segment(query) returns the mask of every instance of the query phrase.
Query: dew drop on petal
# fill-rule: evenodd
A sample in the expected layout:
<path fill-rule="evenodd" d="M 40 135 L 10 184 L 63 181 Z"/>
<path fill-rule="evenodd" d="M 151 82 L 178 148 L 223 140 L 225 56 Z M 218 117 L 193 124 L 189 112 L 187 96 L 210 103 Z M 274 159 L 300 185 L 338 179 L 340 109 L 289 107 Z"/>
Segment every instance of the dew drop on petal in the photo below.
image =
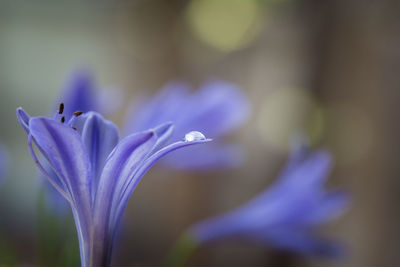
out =
<path fill-rule="evenodd" d="M 197 131 L 192 131 L 188 133 L 187 133 L 184 138 L 184 141 L 189 142 L 195 141 L 206 140 L 206 137 L 201 132 Z"/>

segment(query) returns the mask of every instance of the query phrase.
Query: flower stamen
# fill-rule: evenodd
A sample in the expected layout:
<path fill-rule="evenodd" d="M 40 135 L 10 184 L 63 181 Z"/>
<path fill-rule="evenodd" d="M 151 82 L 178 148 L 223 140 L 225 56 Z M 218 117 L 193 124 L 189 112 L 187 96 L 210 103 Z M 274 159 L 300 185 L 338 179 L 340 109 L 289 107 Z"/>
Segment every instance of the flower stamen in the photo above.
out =
<path fill-rule="evenodd" d="M 82 113 L 83 115 L 83 111 L 75 111 L 73 114 L 77 117 L 81 115 Z"/>
<path fill-rule="evenodd" d="M 62 114 L 64 110 L 64 103 L 60 103 L 59 108 L 59 114 Z"/>

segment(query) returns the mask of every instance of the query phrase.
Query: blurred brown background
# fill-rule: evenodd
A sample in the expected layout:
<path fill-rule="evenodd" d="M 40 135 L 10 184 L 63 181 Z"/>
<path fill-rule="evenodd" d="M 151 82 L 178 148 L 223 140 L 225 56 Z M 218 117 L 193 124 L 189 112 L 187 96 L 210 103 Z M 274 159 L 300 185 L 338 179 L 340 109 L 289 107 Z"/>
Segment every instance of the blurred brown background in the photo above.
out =
<path fill-rule="evenodd" d="M 100 88 L 118 88 L 129 100 L 146 91 L 155 92 L 170 79 L 183 78 L 197 85 L 209 77 L 217 77 L 240 85 L 247 93 L 253 105 L 252 118 L 230 139 L 244 145 L 248 152 L 248 159 L 241 167 L 233 170 L 203 173 L 185 173 L 152 168 L 132 197 L 123 221 L 115 257 L 115 266 L 155 266 L 159 263 L 181 231 L 195 221 L 229 210 L 246 201 L 271 183 L 287 157 L 287 139 L 299 128 L 307 129 L 314 146 L 326 146 L 334 152 L 336 165 L 328 186 L 338 186 L 348 189 L 353 197 L 353 205 L 345 216 L 322 229 L 323 234 L 343 241 L 349 248 L 348 258 L 338 261 L 304 258 L 244 244 L 220 243 L 202 247 L 189 262 L 189 266 L 400 266 L 400 237 L 398 203 L 400 189 L 398 159 L 399 135 L 398 119 L 400 92 L 400 2 L 387 0 L 376 1 L 258 0 L 217 0 L 57 1 L 1 1 L 0 6 L 0 117 L 2 122 L 0 140 L 8 146 L 13 159 L 9 176 L 0 189 L 1 226 L 18 249 L 17 254 L 21 265 L 35 265 L 35 201 L 37 193 L 36 169 L 26 150 L 26 138 L 15 117 L 15 107 L 22 106 L 33 115 L 48 114 L 68 74 L 78 66 L 92 69 Z M 112 119 L 121 124 L 128 101 Z"/>

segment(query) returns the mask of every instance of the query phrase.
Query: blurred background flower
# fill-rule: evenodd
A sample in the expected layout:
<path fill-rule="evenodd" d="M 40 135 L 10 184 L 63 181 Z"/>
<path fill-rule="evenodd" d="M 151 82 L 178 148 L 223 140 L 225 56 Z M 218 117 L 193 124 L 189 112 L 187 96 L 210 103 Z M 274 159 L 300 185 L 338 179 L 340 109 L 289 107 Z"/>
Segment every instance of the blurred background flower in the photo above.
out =
<path fill-rule="evenodd" d="M 166 259 L 166 266 L 184 266 L 195 250 L 202 245 L 218 241 L 244 241 L 277 250 L 288 251 L 310 256 L 319 256 L 337 258 L 341 258 L 347 253 L 343 247 L 336 242 L 316 236 L 317 228 L 323 224 L 339 217 L 348 208 L 349 197 L 344 191 L 324 189 L 326 180 L 332 168 L 332 159 L 330 153 L 321 149 L 314 152 L 310 152 L 309 145 L 297 137 L 293 144 L 289 159 L 274 184 L 260 194 L 241 206 L 231 211 L 193 224 L 178 240 Z"/>
<path fill-rule="evenodd" d="M 301 257 L 281 252 L 267 252 L 263 249 L 235 243 L 214 244 L 202 248 L 190 261 L 191 266 L 359 266 L 398 266 L 400 212 L 395 205 L 399 200 L 398 153 L 400 129 L 397 125 L 400 76 L 396 73 L 400 64 L 399 6 L 396 1 L 247 0 L 243 1 L 180 0 L 162 1 L 149 0 L 84 2 L 78 1 L 15 1 L 5 0 L 0 3 L 0 78 L 1 126 L 0 139 L 7 147 L 13 163 L 0 189 L 0 210 L 3 215 L 0 224 L 4 238 L 15 251 L 19 265 L 38 265 L 36 239 L 38 190 L 35 168 L 26 150 L 25 136 L 15 121 L 15 108 L 22 105 L 33 114 L 46 114 L 53 109 L 66 75 L 77 68 L 84 66 L 92 71 L 98 85 L 112 85 L 121 89 L 124 101 L 108 116 L 122 126 L 129 103 L 144 94 L 153 95 L 170 80 L 184 79 L 197 88 L 209 77 L 217 77 L 242 88 L 253 106 L 251 119 L 227 138 L 226 142 L 239 144 L 247 151 L 248 159 L 239 168 L 202 173 L 166 171 L 160 168 L 154 169 L 137 189 L 134 201 L 128 205 L 124 222 L 129 226 L 120 238 L 116 266 L 158 264 L 183 229 L 195 222 L 238 206 L 255 195 L 272 182 L 288 153 L 287 141 L 292 134 L 304 129 L 310 137 L 312 145 L 322 145 L 332 151 L 336 162 L 329 185 L 348 188 L 353 197 L 352 210 L 341 219 L 323 227 L 321 231 L 349 245 L 350 256 L 345 262 L 335 262 Z M 174 179 L 158 179 L 167 176 Z"/>
<path fill-rule="evenodd" d="M 165 166 L 180 169 L 197 170 L 221 169 L 238 166 L 244 159 L 244 150 L 236 144 L 223 144 L 221 140 L 242 125 L 249 116 L 250 110 L 250 105 L 242 90 L 233 84 L 218 80 L 206 82 L 197 92 L 192 92 L 189 84 L 182 82 L 172 82 L 166 85 L 157 95 L 150 99 L 144 99 L 140 98 L 135 101 L 127 115 L 125 126 L 127 134 L 155 127 L 161 123 L 170 121 L 174 123 L 174 131 L 170 141 L 180 140 L 187 133 L 193 130 L 199 131 L 209 138 L 213 139 L 212 143 L 202 147 L 198 146 L 175 152 L 165 158 Z"/>
<path fill-rule="evenodd" d="M 4 145 L 0 143 L 0 185 L 3 181 L 3 180 L 7 174 L 7 169 L 9 168 L 8 166 L 9 162 L 9 158 L 8 153 L 5 146 Z"/>
<path fill-rule="evenodd" d="M 339 247 L 331 242 L 315 237 L 316 228 L 320 225 L 338 217 L 348 208 L 348 196 L 343 192 L 323 189 L 325 182 L 328 177 L 332 167 L 332 160 L 329 152 L 321 150 L 310 152 L 308 147 L 301 144 L 295 144 L 288 162 L 278 177 L 277 181 L 263 192 L 245 204 L 230 212 L 195 224 L 189 229 L 188 234 L 197 245 L 223 239 L 236 238 L 252 241 L 271 248 L 293 251 L 298 253 L 325 256 L 340 256 L 344 253 Z"/>

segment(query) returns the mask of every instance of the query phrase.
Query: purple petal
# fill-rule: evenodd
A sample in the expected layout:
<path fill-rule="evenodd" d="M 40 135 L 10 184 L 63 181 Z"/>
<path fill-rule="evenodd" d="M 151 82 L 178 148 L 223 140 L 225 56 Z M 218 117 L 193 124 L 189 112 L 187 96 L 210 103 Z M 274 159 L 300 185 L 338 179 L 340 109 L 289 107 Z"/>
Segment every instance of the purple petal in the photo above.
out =
<path fill-rule="evenodd" d="M 85 262 L 85 255 L 88 255 L 91 221 L 91 195 L 90 190 L 91 172 L 89 159 L 80 136 L 75 130 L 66 125 L 48 118 L 40 117 L 30 118 L 29 125 L 30 132 L 29 139 L 32 137 L 39 149 L 57 174 L 71 198 L 71 206 L 77 228 L 80 245 L 81 255 L 83 262 Z M 38 162 L 32 150 L 31 152 L 35 162 Z"/>
<path fill-rule="evenodd" d="M 30 116 L 20 107 L 16 109 L 18 110 L 16 111 L 18 120 L 26 132 L 29 133 L 29 124 Z"/>
<path fill-rule="evenodd" d="M 299 190 L 307 190 L 311 188 L 318 188 L 322 187 L 332 167 L 332 158 L 330 153 L 324 150 L 319 150 L 314 152 L 308 156 L 294 168 L 287 169 L 280 175 L 281 179 L 281 182 L 286 184 L 291 187 L 295 187 Z"/>
<path fill-rule="evenodd" d="M 285 250 L 293 251 L 304 254 L 313 255 L 333 257 L 338 257 L 342 256 L 344 252 L 342 246 L 331 241 L 323 240 L 313 237 L 311 233 L 302 229 L 290 228 L 284 227 L 280 227 L 275 229 L 270 229 L 264 236 L 259 232 L 254 234 L 253 239 L 256 241 L 266 244 L 267 246 L 271 246 Z"/>
<path fill-rule="evenodd" d="M 93 112 L 82 114 L 79 118 L 82 122 L 84 119 L 84 123 L 82 127 L 82 132 L 81 136 L 90 160 L 93 175 L 92 186 L 92 197 L 95 194 L 103 167 L 106 160 L 109 155 L 114 148 L 117 144 L 119 140 L 119 133 L 117 128 L 112 122 L 105 120 L 102 116 L 97 113 Z"/>
<path fill-rule="evenodd" d="M 185 147 L 206 143 L 212 141 L 211 139 L 205 139 L 203 140 L 197 140 L 189 142 L 181 141 L 173 143 L 165 147 L 148 157 L 142 165 L 140 165 L 140 169 L 138 171 L 135 175 L 138 179 L 143 176 L 148 169 L 161 158 L 171 152 Z M 138 182 L 138 180 L 137 180 L 134 182 L 135 186 Z"/>
<path fill-rule="evenodd" d="M 158 94 L 151 98 L 142 98 L 140 102 L 136 101 L 132 103 L 125 121 L 124 133 L 128 134 L 153 128 L 163 123 L 170 121 L 174 122 L 174 124 L 179 123 L 179 118 L 181 115 L 182 108 L 186 105 L 186 100 L 189 95 L 189 85 L 182 82 L 171 82 L 164 87 Z"/>
<path fill-rule="evenodd" d="M 97 111 L 96 96 L 94 90 L 94 83 L 92 75 L 89 71 L 85 70 L 79 70 L 71 74 L 68 81 L 63 93 L 59 101 L 64 103 L 65 107 L 63 115 L 68 119 L 73 116 L 73 112 L 80 110 L 84 112 L 91 111 Z"/>
<path fill-rule="evenodd" d="M 129 182 L 126 183 L 121 195 L 117 202 L 118 204 L 115 210 L 116 214 L 114 225 L 118 225 L 120 219 L 127 204 L 128 200 L 143 176 L 151 166 L 155 163 L 161 158 L 167 154 L 178 149 L 193 145 L 204 143 L 211 141 L 209 138 L 205 140 L 201 140 L 189 142 L 180 141 L 169 145 L 158 151 L 150 156 L 143 162 L 139 165 L 139 168 L 131 172 L 130 176 L 124 177 Z"/>
<path fill-rule="evenodd" d="M 181 82 L 173 82 L 166 85 L 161 92 L 149 100 L 143 101 L 141 105 L 131 110 L 125 124 L 128 132 L 148 129 L 167 121 L 172 121 L 175 126 L 174 133 L 172 137 L 172 141 L 177 141 L 188 132 L 195 130 L 201 132 L 211 138 L 217 138 L 227 134 L 242 124 L 248 118 L 250 111 L 250 105 L 240 88 L 232 84 L 215 80 L 204 85 L 201 89 L 194 93 L 190 93 L 190 89 L 188 84 Z M 239 152 L 240 148 L 226 146 L 212 149 L 194 150 L 191 156 L 187 158 L 187 153 L 182 152 L 170 157 L 166 165 L 180 169 L 207 169 L 232 167 L 238 165 L 242 160 L 243 154 Z"/>
<path fill-rule="evenodd" d="M 160 93 L 150 100 L 145 102 L 129 114 L 126 124 L 130 131 L 152 128 L 166 121 L 172 121 L 175 126 L 175 138 L 179 138 L 188 132 L 195 130 L 202 132 L 207 136 L 214 138 L 225 135 L 242 124 L 248 118 L 250 111 L 250 105 L 240 88 L 232 84 L 215 80 L 204 85 L 201 89 L 194 93 L 190 94 L 189 87 L 186 83 L 180 82 L 173 82 L 168 84 L 162 89 Z"/>
<path fill-rule="evenodd" d="M 246 97 L 241 89 L 235 85 L 230 83 L 218 80 L 214 80 L 205 84 L 187 100 L 186 104 L 181 111 L 183 117 L 181 125 L 176 122 L 177 126 L 176 134 L 179 136 L 194 129 L 203 133 L 212 138 L 217 138 L 228 134 L 242 124 L 250 116 L 250 105 Z"/>
<path fill-rule="evenodd" d="M 8 170 L 9 158 L 9 156 L 6 148 L 4 145 L 0 144 L 0 184 L 2 183 L 3 179 L 6 175 Z"/>
<path fill-rule="evenodd" d="M 260 242 L 276 248 L 294 251 L 306 254 L 314 254 L 336 256 L 343 252 L 342 248 L 331 242 L 315 239 L 312 235 L 312 231 L 315 227 L 340 215 L 348 207 L 348 196 L 340 191 L 325 191 L 323 185 L 331 167 L 332 161 L 330 154 L 322 149 L 312 154 L 304 153 L 303 149 L 292 152 L 291 161 L 280 175 L 278 181 L 263 192 L 245 204 L 232 211 L 210 219 L 205 220 L 194 225 L 189 230 L 190 234 L 200 243 L 228 237 L 240 237 L 245 239 Z"/>
<path fill-rule="evenodd" d="M 153 151 L 155 151 L 164 146 L 167 144 L 172 135 L 174 130 L 174 126 L 172 122 L 166 122 L 151 130 L 156 134 L 157 138 L 157 142 L 153 149 Z"/>
<path fill-rule="evenodd" d="M 120 215 L 125 207 L 130 196 L 143 176 L 151 166 L 155 163 L 161 158 L 171 152 L 188 146 L 205 143 L 211 141 L 211 139 L 207 139 L 203 140 L 199 140 L 188 142 L 182 141 L 176 142 L 165 147 L 150 156 L 141 164 L 140 163 L 139 169 L 134 172 L 132 177 L 130 177 L 129 182 L 126 187 L 122 195 L 120 200 L 118 201 L 119 205 L 116 213 Z"/>
<path fill-rule="evenodd" d="M 124 189 L 129 182 L 132 175 L 152 150 L 157 141 L 156 137 L 153 132 L 148 131 L 131 135 L 121 140 L 106 160 L 96 193 L 93 213 L 95 226 L 95 241 L 106 246 L 111 246 L 112 242 L 113 233 L 115 229 L 116 215 L 116 207 Z M 107 247 L 99 248 L 99 255 L 109 250 Z"/>
<path fill-rule="evenodd" d="M 239 146 L 235 145 L 223 145 L 215 143 L 203 146 L 199 146 L 189 147 L 183 150 L 180 150 L 168 155 L 163 163 L 168 166 L 179 170 L 202 170 L 206 169 L 208 170 L 213 169 L 230 168 L 235 167 L 239 165 L 243 162 L 244 156 L 244 151 Z"/>
<path fill-rule="evenodd" d="M 340 191 L 334 191 L 325 193 L 323 197 L 319 199 L 314 208 L 308 216 L 307 214 L 307 219 L 310 224 L 318 224 L 332 220 L 338 217 L 344 213 L 347 209 L 349 205 L 350 201 L 349 196 L 346 192 Z"/>
<path fill-rule="evenodd" d="M 34 150 L 33 145 L 33 137 L 29 133 L 28 138 L 28 148 L 31 155 L 40 172 L 52 185 L 63 197 L 71 203 L 73 203 L 71 193 L 67 188 L 65 181 L 64 181 L 58 177 L 58 176 L 52 168 L 47 160 L 47 158 L 42 164 L 39 160 Z M 39 146 L 38 148 L 44 156 L 46 154 L 45 153 Z"/>
<path fill-rule="evenodd" d="M 59 177 L 76 206 L 83 209 L 78 213 L 84 212 L 87 216 L 89 213 L 91 201 L 90 198 L 90 188 L 91 172 L 89 160 L 80 136 L 74 130 L 67 126 L 54 120 L 42 117 L 36 117 L 31 119 L 29 125 L 30 135 L 42 153 Z M 37 158 L 33 160 L 37 161 Z"/>

